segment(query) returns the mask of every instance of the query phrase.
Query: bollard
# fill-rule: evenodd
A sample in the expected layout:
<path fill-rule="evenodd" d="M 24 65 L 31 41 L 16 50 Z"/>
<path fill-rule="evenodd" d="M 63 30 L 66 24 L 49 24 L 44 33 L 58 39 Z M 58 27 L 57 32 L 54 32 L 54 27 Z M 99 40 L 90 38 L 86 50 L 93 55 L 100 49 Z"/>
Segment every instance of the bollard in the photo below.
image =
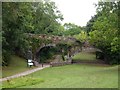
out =
<path fill-rule="evenodd" d="M 43 64 L 42 62 L 42 66 L 43 68 Z"/>

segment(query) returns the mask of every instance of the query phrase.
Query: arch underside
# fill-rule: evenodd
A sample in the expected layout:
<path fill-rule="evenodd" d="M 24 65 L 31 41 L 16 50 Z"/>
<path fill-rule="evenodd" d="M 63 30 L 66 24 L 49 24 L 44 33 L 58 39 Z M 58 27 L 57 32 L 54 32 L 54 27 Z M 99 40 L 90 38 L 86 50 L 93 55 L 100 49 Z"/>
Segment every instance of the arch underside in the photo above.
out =
<path fill-rule="evenodd" d="M 35 60 L 39 62 L 40 60 L 40 53 L 43 49 L 48 48 L 54 47 L 56 46 L 52 44 L 48 44 L 48 45 L 43 46 L 39 48 L 35 54 Z"/>

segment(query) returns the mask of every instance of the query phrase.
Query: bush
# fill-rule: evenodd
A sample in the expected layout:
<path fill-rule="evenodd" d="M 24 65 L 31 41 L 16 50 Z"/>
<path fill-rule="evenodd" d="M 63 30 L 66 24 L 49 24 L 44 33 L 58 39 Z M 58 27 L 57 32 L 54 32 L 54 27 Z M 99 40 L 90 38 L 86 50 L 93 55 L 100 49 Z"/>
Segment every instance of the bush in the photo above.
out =
<path fill-rule="evenodd" d="M 8 66 L 9 62 L 9 61 L 11 58 L 11 53 L 10 52 L 3 49 L 2 52 L 2 66 Z"/>
<path fill-rule="evenodd" d="M 99 51 L 96 51 L 96 59 L 104 59 L 104 53 Z"/>
<path fill-rule="evenodd" d="M 120 54 L 118 53 L 111 53 L 109 56 L 110 60 L 109 58 L 109 64 L 113 65 L 114 64 L 120 64 Z"/>

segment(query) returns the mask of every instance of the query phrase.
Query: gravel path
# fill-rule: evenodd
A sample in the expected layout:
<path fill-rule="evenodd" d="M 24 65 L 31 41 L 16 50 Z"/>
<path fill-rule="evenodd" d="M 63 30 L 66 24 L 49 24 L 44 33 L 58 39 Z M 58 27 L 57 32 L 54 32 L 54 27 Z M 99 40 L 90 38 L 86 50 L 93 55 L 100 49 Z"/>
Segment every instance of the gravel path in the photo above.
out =
<path fill-rule="evenodd" d="M 0 82 L 5 81 L 10 79 L 15 78 L 22 76 L 24 76 L 30 74 L 39 70 L 41 70 L 45 68 L 50 67 L 50 65 L 45 65 L 42 67 L 40 66 L 37 68 L 30 70 L 17 74 L 13 75 L 14 76 L 10 76 L 0 79 Z"/>

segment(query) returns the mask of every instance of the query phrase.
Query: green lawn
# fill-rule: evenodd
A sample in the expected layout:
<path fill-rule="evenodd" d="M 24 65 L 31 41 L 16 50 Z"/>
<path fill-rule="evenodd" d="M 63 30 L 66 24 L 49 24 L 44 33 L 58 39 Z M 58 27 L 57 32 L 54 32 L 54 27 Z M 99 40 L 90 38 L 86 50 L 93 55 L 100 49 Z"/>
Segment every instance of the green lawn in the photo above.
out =
<path fill-rule="evenodd" d="M 79 53 L 73 57 L 73 60 L 96 60 L 96 55 L 93 53 L 85 52 L 81 52 Z"/>
<path fill-rule="evenodd" d="M 3 67 L 2 70 L 2 77 L 5 77 L 13 75 L 27 70 L 32 69 L 27 67 L 27 62 L 25 61 L 26 60 L 17 56 L 12 56 L 10 63 L 8 67 Z"/>
<path fill-rule="evenodd" d="M 11 80 L 8 83 L 7 81 L 3 82 L 3 87 L 8 87 L 15 88 L 13 87 L 22 88 L 117 88 L 118 86 L 118 66 L 103 66 L 97 65 L 79 64 L 75 64 L 73 65 L 69 65 L 58 67 L 54 67 L 46 68 L 40 71 L 38 71 L 29 75 L 24 77 Z"/>
<path fill-rule="evenodd" d="M 118 66 L 101 65 L 89 64 L 74 64 L 72 65 L 68 65 L 56 67 L 44 68 L 46 69 L 41 70 L 26 76 L 22 77 L 21 77 L 7 81 L 3 82 L 3 88 L 117 88 L 118 86 Z M 20 58 L 14 56 L 15 62 L 13 62 L 18 64 L 15 64 L 13 69 L 13 66 L 11 66 L 11 70 L 6 71 L 2 71 L 4 72 L 4 77 L 8 73 L 9 75 L 15 73 L 19 71 L 27 70 L 26 64 L 24 61 L 24 60 L 20 63 L 17 63 L 17 62 Z M 75 56 L 74 55 L 74 59 L 79 60 L 79 59 L 90 60 L 96 60 L 95 57 L 95 55 L 91 53 L 87 53 L 81 52 L 83 53 L 80 53 Z"/>

